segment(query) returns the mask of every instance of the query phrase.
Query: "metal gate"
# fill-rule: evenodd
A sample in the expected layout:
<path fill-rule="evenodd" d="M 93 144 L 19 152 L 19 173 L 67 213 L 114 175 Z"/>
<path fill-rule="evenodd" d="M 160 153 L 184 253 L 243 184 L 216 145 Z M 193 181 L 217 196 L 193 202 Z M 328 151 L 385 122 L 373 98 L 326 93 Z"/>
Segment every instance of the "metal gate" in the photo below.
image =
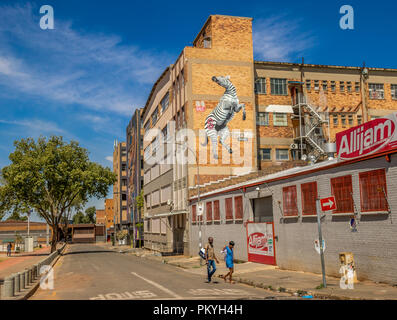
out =
<path fill-rule="evenodd" d="M 260 223 L 248 222 L 246 227 L 247 235 L 247 243 L 248 261 L 253 262 L 264 264 L 272 265 L 276 265 L 275 251 L 274 242 L 274 223 L 270 222 Z"/>

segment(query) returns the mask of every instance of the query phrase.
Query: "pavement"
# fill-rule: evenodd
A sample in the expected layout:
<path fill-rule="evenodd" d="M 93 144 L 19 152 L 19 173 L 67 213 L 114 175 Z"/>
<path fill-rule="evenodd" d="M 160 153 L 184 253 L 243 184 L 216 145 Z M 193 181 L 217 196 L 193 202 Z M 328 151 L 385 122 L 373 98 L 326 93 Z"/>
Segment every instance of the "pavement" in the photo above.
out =
<path fill-rule="evenodd" d="M 250 262 L 244 263 L 235 263 L 235 272 L 232 278 L 238 282 L 259 288 L 263 288 L 271 292 L 284 292 L 292 294 L 296 296 L 312 296 L 319 299 L 348 300 L 397 300 L 397 286 L 393 286 L 369 281 L 362 281 L 355 283 L 353 289 L 340 289 L 340 278 L 326 276 L 327 288 L 321 288 L 322 278 L 320 274 L 286 270 L 282 270 L 275 266 L 264 265 Z M 203 279 L 206 275 L 206 266 L 200 266 L 200 257 L 194 257 L 179 256 L 169 257 L 162 257 L 144 249 L 131 249 L 127 247 L 115 247 L 107 246 L 112 250 L 128 252 L 128 254 L 135 255 L 145 259 L 161 261 L 166 264 L 181 268 L 190 273 L 200 275 Z M 228 272 L 222 260 L 217 266 L 217 271 L 215 275 L 219 277 Z"/>
<path fill-rule="evenodd" d="M 8 276 L 14 273 L 20 272 L 26 268 L 33 265 L 41 260 L 50 253 L 51 247 L 47 246 L 40 249 L 38 249 L 31 253 L 26 253 L 12 254 L 11 257 L 7 257 L 5 253 L 0 254 L 0 283 Z"/>
<path fill-rule="evenodd" d="M 70 244 L 67 248 L 54 267 L 54 288 L 45 290 L 39 288 L 30 299 L 35 300 L 155 300 L 159 299 L 170 300 L 203 300 L 248 299 L 294 300 L 301 299 L 288 293 L 274 292 L 238 283 L 232 284 L 226 283 L 221 279 L 216 279 L 211 283 L 206 283 L 206 277 L 201 274 L 197 273 L 165 263 L 160 257 L 140 249 L 136 250 L 125 247 L 114 247 L 110 245 L 88 244 Z"/>

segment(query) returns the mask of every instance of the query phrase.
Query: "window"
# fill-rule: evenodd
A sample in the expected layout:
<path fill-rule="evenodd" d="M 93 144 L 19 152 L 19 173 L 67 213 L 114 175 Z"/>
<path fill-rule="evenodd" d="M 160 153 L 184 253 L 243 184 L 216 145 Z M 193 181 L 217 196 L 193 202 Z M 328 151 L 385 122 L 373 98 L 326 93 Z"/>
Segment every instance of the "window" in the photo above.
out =
<path fill-rule="evenodd" d="M 354 213 L 354 205 L 352 195 L 353 190 L 352 187 L 352 176 L 350 175 L 346 176 L 334 178 L 331 179 L 331 186 L 332 194 L 334 195 L 336 203 L 336 209 L 334 213 Z"/>
<path fill-rule="evenodd" d="M 387 211 L 388 209 L 386 198 L 387 194 L 386 182 L 385 169 L 380 169 L 371 171 L 363 172 L 359 174 L 360 185 L 361 205 L 361 209 L 363 212 L 380 211 Z"/>
<path fill-rule="evenodd" d="M 306 89 L 307 91 L 311 91 L 311 80 L 306 80 Z"/>
<path fill-rule="evenodd" d="M 286 113 L 274 113 L 273 116 L 273 125 L 276 126 L 288 126 L 288 122 L 287 115 Z"/>
<path fill-rule="evenodd" d="M 345 91 L 345 85 L 344 81 L 340 81 L 340 91 L 343 92 Z"/>
<path fill-rule="evenodd" d="M 184 70 L 182 70 L 181 73 L 181 87 L 183 90 L 185 83 L 184 74 Z"/>
<path fill-rule="evenodd" d="M 272 160 L 271 159 L 271 149 L 260 149 L 259 152 L 258 157 L 260 161 Z"/>
<path fill-rule="evenodd" d="M 355 82 L 355 92 L 358 93 L 360 92 L 360 83 L 359 82 Z"/>
<path fill-rule="evenodd" d="M 346 115 L 341 115 L 341 122 L 342 126 L 346 126 Z"/>
<path fill-rule="evenodd" d="M 145 125 L 144 128 L 144 130 L 145 132 L 149 130 L 150 126 L 150 120 L 148 120 Z"/>
<path fill-rule="evenodd" d="M 161 101 L 161 109 L 163 113 L 168 107 L 169 105 L 169 94 L 168 91 Z"/>
<path fill-rule="evenodd" d="M 287 95 L 287 83 L 286 79 L 271 78 L 271 94 L 276 95 Z"/>
<path fill-rule="evenodd" d="M 350 81 L 348 82 L 347 83 L 347 90 L 349 93 L 352 92 L 352 85 Z"/>
<path fill-rule="evenodd" d="M 291 186 L 289 187 L 284 187 L 283 190 L 283 215 L 286 216 L 298 216 L 297 197 L 297 190 L 296 186 Z"/>
<path fill-rule="evenodd" d="M 164 141 L 167 141 L 168 137 L 168 125 L 167 125 L 162 129 L 162 133 Z"/>
<path fill-rule="evenodd" d="M 314 90 L 319 91 L 320 87 L 319 89 L 319 80 L 315 80 L 314 83 Z"/>
<path fill-rule="evenodd" d="M 276 160 L 279 161 L 284 161 L 289 160 L 289 150 L 287 149 L 276 149 Z"/>
<path fill-rule="evenodd" d="M 215 200 L 217 201 L 214 201 L 214 221 L 220 221 L 220 204 L 219 200 Z"/>
<path fill-rule="evenodd" d="M 384 85 L 382 84 L 376 84 L 370 83 L 369 86 L 369 93 L 370 99 L 379 100 L 384 99 Z"/>
<path fill-rule="evenodd" d="M 391 87 L 391 95 L 393 100 L 397 100 L 397 84 L 392 84 Z"/>
<path fill-rule="evenodd" d="M 360 125 L 362 124 L 362 116 L 361 115 L 357 115 L 357 124 Z"/>
<path fill-rule="evenodd" d="M 335 81 L 331 81 L 331 91 L 334 92 L 336 91 L 336 82 Z"/>
<path fill-rule="evenodd" d="M 353 126 L 353 115 L 348 115 L 348 120 L 349 126 Z"/>
<path fill-rule="evenodd" d="M 152 125 L 155 125 L 157 121 L 158 117 L 158 109 L 156 108 L 153 113 L 151 117 L 152 121 Z"/>
<path fill-rule="evenodd" d="M 206 220 L 207 222 L 211 222 L 213 217 L 212 216 L 212 202 L 207 202 L 206 205 Z"/>
<path fill-rule="evenodd" d="M 328 82 L 326 81 L 322 81 L 322 85 L 323 91 L 327 91 L 328 89 Z"/>
<path fill-rule="evenodd" d="M 235 208 L 235 220 L 243 220 L 243 200 L 242 196 L 238 196 L 234 198 Z"/>
<path fill-rule="evenodd" d="M 195 205 L 193 205 L 192 208 L 192 221 L 193 223 L 197 221 L 197 214 L 196 210 L 197 206 Z"/>
<path fill-rule="evenodd" d="M 316 209 L 317 189 L 317 184 L 316 182 L 312 182 L 310 183 L 306 183 L 301 185 L 302 207 L 302 214 L 305 215 L 316 215 L 317 211 Z"/>
<path fill-rule="evenodd" d="M 269 113 L 265 112 L 258 112 L 257 115 L 257 125 L 262 126 L 268 126 L 269 124 Z"/>
<path fill-rule="evenodd" d="M 333 123 L 334 127 L 337 127 L 339 124 L 339 119 L 338 115 L 333 115 Z"/>
<path fill-rule="evenodd" d="M 255 81 L 255 93 L 260 94 L 266 94 L 266 78 L 257 78 Z"/>
<path fill-rule="evenodd" d="M 225 200 L 226 217 L 226 220 L 233 220 L 233 200 L 232 198 L 228 198 L 226 199 Z"/>

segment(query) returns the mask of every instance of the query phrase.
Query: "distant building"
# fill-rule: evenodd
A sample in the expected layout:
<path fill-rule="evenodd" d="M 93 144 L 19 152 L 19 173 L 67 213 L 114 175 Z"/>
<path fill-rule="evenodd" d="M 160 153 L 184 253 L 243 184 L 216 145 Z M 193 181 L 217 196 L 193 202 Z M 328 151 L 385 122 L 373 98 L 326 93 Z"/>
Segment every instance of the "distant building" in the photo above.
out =
<path fill-rule="evenodd" d="M 105 210 L 103 209 L 97 209 L 96 212 L 96 224 L 101 224 L 105 225 L 106 223 L 106 217 Z"/>
<path fill-rule="evenodd" d="M 119 142 L 115 141 L 113 157 L 113 170 L 117 175 L 117 180 L 113 187 L 114 210 L 115 212 L 115 226 L 116 232 L 120 230 L 129 230 L 132 224 L 131 218 L 128 214 L 127 203 L 127 165 L 126 142 Z"/>
<path fill-rule="evenodd" d="M 127 185 L 127 199 L 128 213 L 132 220 L 133 228 L 133 239 L 135 239 L 136 243 L 135 245 L 141 245 L 143 241 L 143 210 L 138 210 L 136 203 L 136 197 L 140 194 L 143 187 L 143 128 L 141 124 L 141 113 L 142 109 L 137 109 L 134 113 L 127 127 L 126 133 L 127 141 L 127 174 L 128 178 Z"/>
<path fill-rule="evenodd" d="M 109 229 L 114 227 L 115 212 L 114 207 L 114 200 L 112 199 L 105 199 L 105 210 L 106 224 L 106 228 Z"/>

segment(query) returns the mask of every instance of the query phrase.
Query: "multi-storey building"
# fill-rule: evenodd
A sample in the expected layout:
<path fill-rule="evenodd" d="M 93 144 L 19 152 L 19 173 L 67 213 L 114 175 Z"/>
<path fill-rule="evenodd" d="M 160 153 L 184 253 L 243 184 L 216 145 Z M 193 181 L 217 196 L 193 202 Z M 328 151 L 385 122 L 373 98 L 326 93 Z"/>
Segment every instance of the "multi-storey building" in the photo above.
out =
<path fill-rule="evenodd" d="M 113 170 L 117 176 L 117 180 L 113 187 L 114 212 L 115 214 L 115 231 L 124 230 L 129 230 L 131 223 L 131 218 L 128 214 L 127 203 L 127 163 L 126 142 L 118 142 L 116 141 L 114 146 L 113 161 Z"/>
<path fill-rule="evenodd" d="M 397 108 L 397 70 L 373 68 L 347 67 L 253 61 L 252 18 L 211 15 L 207 20 L 190 47 L 185 47 L 174 63 L 166 68 L 154 85 L 141 114 L 145 137 L 143 144 L 144 155 L 145 241 L 146 246 L 154 249 L 174 251 L 188 248 L 189 237 L 188 226 L 189 213 L 187 205 L 188 198 L 199 191 L 199 187 L 234 176 L 239 176 L 291 161 L 304 159 L 315 161 L 323 160 L 332 153 L 332 146 L 337 132 L 366 121 L 389 113 Z M 184 157 L 190 157 L 188 162 L 174 160 L 183 152 Z"/>
<path fill-rule="evenodd" d="M 134 113 L 126 129 L 127 145 L 127 174 L 128 178 L 127 185 L 127 204 L 129 217 L 132 217 L 133 233 L 133 238 L 135 242 L 134 246 L 140 246 L 143 242 L 143 210 L 137 206 L 137 197 L 140 195 L 143 188 L 143 150 L 142 146 L 143 140 L 143 128 L 141 124 L 141 109 L 137 109 Z"/>
<path fill-rule="evenodd" d="M 115 216 L 114 203 L 114 199 L 105 199 L 105 204 L 104 202 L 105 209 L 106 225 L 107 235 L 110 236 L 113 232 L 114 234 L 114 226 Z"/>
<path fill-rule="evenodd" d="M 106 223 L 106 214 L 104 209 L 97 209 L 96 212 L 96 224 L 98 224 L 105 225 Z"/>

